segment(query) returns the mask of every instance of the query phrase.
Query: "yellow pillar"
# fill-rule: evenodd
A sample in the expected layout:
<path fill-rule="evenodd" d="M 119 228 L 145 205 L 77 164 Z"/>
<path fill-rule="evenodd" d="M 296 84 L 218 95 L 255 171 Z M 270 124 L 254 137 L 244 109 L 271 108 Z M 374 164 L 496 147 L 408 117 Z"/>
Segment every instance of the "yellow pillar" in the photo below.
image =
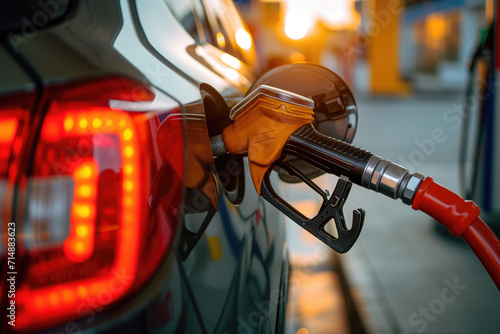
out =
<path fill-rule="evenodd" d="M 368 39 L 368 59 L 371 71 L 371 93 L 376 94 L 406 94 L 410 92 L 410 86 L 401 79 L 399 68 L 399 33 L 401 22 L 401 14 L 403 10 L 402 0 L 369 0 L 369 13 L 370 21 L 365 27 L 365 32 Z"/>

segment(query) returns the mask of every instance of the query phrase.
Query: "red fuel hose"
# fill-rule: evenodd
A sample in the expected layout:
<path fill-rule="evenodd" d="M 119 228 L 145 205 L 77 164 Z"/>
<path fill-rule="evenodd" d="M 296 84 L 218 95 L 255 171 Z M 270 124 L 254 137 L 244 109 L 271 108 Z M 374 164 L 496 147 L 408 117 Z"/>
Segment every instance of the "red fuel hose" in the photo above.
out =
<path fill-rule="evenodd" d="M 490 229 L 482 220 L 481 218 L 477 218 L 462 235 L 462 237 L 471 248 L 479 259 L 495 283 L 498 289 L 500 290 L 500 242 L 493 232 Z"/>
<path fill-rule="evenodd" d="M 477 256 L 490 275 L 499 290 L 500 290 L 500 242 L 495 235 L 479 217 L 480 209 L 471 201 L 467 201 L 456 194 L 436 183 L 432 179 L 428 177 L 421 184 L 413 200 L 412 208 L 424 212 L 449 229 L 452 234 L 458 237 L 462 237 L 471 248 Z"/>

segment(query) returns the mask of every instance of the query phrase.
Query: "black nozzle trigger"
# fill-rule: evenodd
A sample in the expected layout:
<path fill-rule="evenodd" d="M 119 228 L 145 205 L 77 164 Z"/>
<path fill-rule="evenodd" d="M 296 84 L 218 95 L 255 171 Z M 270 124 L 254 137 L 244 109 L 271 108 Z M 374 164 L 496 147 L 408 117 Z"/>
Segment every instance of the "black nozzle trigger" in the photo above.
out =
<path fill-rule="evenodd" d="M 346 225 L 342 209 L 351 189 L 352 183 L 347 177 L 341 176 L 332 194 L 329 198 L 318 186 L 298 170 L 292 166 L 283 162 L 278 162 L 276 166 L 283 168 L 291 175 L 297 176 L 315 191 L 319 193 L 323 198 L 323 203 L 318 213 L 314 218 L 310 219 L 305 216 L 284 200 L 275 192 L 271 184 L 270 177 L 271 170 L 267 172 L 262 184 L 261 193 L 265 199 L 299 225 L 305 229 L 331 248 L 340 253 L 344 253 L 348 251 L 356 241 L 361 231 L 364 222 L 365 212 L 363 209 L 359 208 L 353 211 L 353 219 L 352 226 L 349 230 Z M 324 228 L 332 218 L 334 222 L 338 237 L 334 236 Z"/>

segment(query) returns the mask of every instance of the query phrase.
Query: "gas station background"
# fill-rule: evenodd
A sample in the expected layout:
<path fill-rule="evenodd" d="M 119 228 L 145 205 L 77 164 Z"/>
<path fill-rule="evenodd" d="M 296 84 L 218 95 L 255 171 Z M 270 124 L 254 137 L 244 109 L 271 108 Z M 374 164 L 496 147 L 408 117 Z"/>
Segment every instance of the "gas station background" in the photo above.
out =
<path fill-rule="evenodd" d="M 416 0 L 342 0 L 332 1 L 312 0 L 308 1 L 292 0 L 263 0 L 243 1 L 236 1 L 247 22 L 261 53 L 261 59 L 268 69 L 282 63 L 310 61 L 323 64 L 336 72 L 348 82 L 357 93 L 392 94 L 408 93 L 414 90 L 432 90 L 437 87 L 449 90 L 463 90 L 466 82 L 466 60 L 471 57 L 475 45 L 478 41 L 481 28 L 485 28 L 491 19 L 493 0 L 442 0 L 438 1 Z"/>

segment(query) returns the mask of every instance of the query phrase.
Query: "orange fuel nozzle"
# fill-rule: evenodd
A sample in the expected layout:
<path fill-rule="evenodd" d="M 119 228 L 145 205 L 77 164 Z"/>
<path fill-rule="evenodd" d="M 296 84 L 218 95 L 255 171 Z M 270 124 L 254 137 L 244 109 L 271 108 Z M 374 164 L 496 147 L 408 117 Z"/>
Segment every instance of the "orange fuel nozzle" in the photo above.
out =
<path fill-rule="evenodd" d="M 248 154 L 250 171 L 254 185 L 259 195 L 261 194 L 261 185 L 265 174 L 275 161 L 281 157 L 283 148 L 289 138 L 296 130 L 305 125 L 312 124 L 314 103 L 312 99 L 273 87 L 262 85 L 250 95 L 232 108 L 231 117 L 233 124 L 225 128 L 221 136 L 212 140 L 212 148 L 217 147 L 216 141 L 222 147 L 221 152 L 235 154 Z"/>
<path fill-rule="evenodd" d="M 411 205 L 417 189 L 424 177 L 416 173 L 412 174 L 405 168 L 377 156 L 372 153 L 337 139 L 318 133 L 313 124 L 314 101 L 306 97 L 273 87 L 262 85 L 233 108 L 232 113 L 233 124 L 225 128 L 222 134 L 211 138 L 212 151 L 215 156 L 226 154 L 248 154 L 251 176 L 258 194 L 262 196 L 262 183 L 268 170 L 282 157 L 292 155 L 327 173 L 347 177 L 352 182 L 361 186 L 381 193 L 394 199 L 400 198 L 405 204 Z"/>

